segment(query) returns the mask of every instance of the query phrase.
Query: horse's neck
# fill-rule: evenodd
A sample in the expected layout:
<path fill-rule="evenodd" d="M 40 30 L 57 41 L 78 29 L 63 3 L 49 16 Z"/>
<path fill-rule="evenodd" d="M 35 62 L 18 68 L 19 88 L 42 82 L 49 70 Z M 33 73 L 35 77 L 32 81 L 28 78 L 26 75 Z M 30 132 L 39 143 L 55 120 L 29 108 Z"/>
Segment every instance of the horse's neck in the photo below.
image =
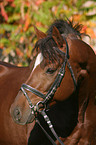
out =
<path fill-rule="evenodd" d="M 9 64 L 7 66 L 7 62 L 6 65 L 4 62 L 1 66 L 0 64 L 0 98 L 5 104 L 7 101 L 7 100 L 11 103 L 14 99 L 16 96 L 21 86 L 21 84 L 25 82 L 28 77 L 30 73 L 30 71 L 29 67 L 16 67 Z"/>
<path fill-rule="evenodd" d="M 0 62 L 0 141 L 5 142 L 3 143 L 6 145 L 8 144 L 12 145 L 12 144 L 16 145 L 23 144 L 28 144 L 26 143 L 27 141 L 26 130 L 26 126 L 20 126 L 20 127 L 15 124 L 12 120 L 11 116 L 10 115 L 10 107 L 14 100 L 21 86 L 21 84 L 25 82 L 28 77 L 30 73 L 30 71 L 29 67 L 17 67 L 8 63 Z M 16 141 L 16 136 L 19 139 L 17 140 Z M 0 143 L 2 144 L 1 142 Z"/>
<path fill-rule="evenodd" d="M 6 82 L 9 77 L 9 80 L 12 76 L 14 78 L 10 81 L 13 81 L 17 79 L 20 81 L 20 80 L 24 80 L 25 82 L 26 78 L 28 78 L 29 75 L 31 71 L 29 67 L 20 67 L 13 65 L 12 64 L 0 61 L 0 78 L 1 80 L 5 78 L 8 78 L 6 80 Z"/>
<path fill-rule="evenodd" d="M 0 66 L 10 67 L 14 67 L 14 68 L 18 66 L 16 66 L 6 62 L 0 61 Z"/>

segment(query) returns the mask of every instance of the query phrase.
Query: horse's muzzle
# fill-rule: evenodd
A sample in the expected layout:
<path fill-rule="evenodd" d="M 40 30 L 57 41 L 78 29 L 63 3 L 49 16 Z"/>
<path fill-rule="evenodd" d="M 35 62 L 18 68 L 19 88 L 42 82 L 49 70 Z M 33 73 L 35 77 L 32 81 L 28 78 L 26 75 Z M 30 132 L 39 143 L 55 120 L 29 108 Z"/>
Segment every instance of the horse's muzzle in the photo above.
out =
<path fill-rule="evenodd" d="M 10 113 L 14 121 L 19 124 L 20 121 L 22 117 L 22 114 L 19 107 L 14 108 L 13 109 L 11 105 L 10 112 Z"/>
<path fill-rule="evenodd" d="M 15 108 L 13 113 L 15 120 L 19 121 L 21 119 L 22 115 L 20 110 L 17 106 L 17 108 Z"/>
<path fill-rule="evenodd" d="M 26 113 L 28 115 L 25 116 L 23 115 L 21 110 L 18 106 L 14 107 L 12 105 L 10 109 L 10 113 L 12 117 L 12 118 L 15 122 L 16 123 L 22 125 L 24 125 L 28 123 L 32 123 L 33 122 L 35 118 L 34 113 L 33 115 L 31 111 Z"/>

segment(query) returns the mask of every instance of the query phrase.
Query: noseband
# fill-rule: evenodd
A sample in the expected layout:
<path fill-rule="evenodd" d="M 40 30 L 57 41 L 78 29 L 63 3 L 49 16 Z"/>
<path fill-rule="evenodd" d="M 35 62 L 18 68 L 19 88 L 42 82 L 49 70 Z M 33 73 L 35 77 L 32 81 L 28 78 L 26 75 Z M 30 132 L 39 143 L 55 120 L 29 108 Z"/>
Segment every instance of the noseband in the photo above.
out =
<path fill-rule="evenodd" d="M 74 84 L 74 90 L 76 90 L 76 86 L 77 86 L 76 80 L 71 66 L 68 60 L 69 58 L 69 49 L 68 44 L 65 38 L 63 37 L 66 43 L 66 53 L 62 52 L 65 56 L 65 60 L 61 67 L 61 68 L 54 82 L 49 90 L 46 95 L 45 95 L 39 91 L 32 87 L 28 85 L 24 84 L 22 84 L 21 88 L 20 88 L 23 93 L 25 96 L 29 104 L 29 106 L 31 109 L 32 116 L 33 115 L 35 116 L 37 111 L 38 112 L 43 116 L 43 117 L 47 123 L 51 131 L 55 137 L 59 142 L 61 145 L 65 145 L 64 144 L 60 139 L 56 133 L 51 122 L 49 118 L 45 112 L 46 108 L 46 104 L 47 105 L 49 101 L 51 101 L 57 89 L 60 85 L 65 75 L 65 68 L 67 63 L 67 67 L 68 67 L 72 77 Z M 44 99 L 44 100 L 39 102 L 35 105 L 33 105 L 30 99 L 25 90 L 27 90 Z M 37 122 L 43 130 L 46 135 L 49 139 L 53 145 L 57 145 L 56 144 L 54 141 L 45 130 L 41 125 L 39 121 L 39 120 L 36 119 Z M 43 106 L 43 109 L 41 110 L 40 111 L 41 107 L 39 106 Z"/>

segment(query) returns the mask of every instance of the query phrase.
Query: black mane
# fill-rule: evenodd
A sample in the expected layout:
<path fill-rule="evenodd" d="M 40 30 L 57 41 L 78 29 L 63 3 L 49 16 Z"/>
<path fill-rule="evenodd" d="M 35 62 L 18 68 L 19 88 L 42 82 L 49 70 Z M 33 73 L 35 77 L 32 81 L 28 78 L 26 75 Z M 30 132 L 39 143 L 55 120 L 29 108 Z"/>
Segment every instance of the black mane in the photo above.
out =
<path fill-rule="evenodd" d="M 74 34 L 80 37 L 81 38 L 82 33 L 80 33 L 81 29 L 82 29 L 82 25 L 78 23 L 74 25 L 74 22 L 69 20 L 70 19 L 65 20 L 61 20 L 63 19 L 59 20 L 58 19 L 53 22 L 53 23 L 49 28 L 47 32 L 49 35 L 52 35 L 52 31 L 54 26 L 59 30 L 60 34 L 64 34 L 66 38 L 68 34 Z"/>
<path fill-rule="evenodd" d="M 47 64 L 48 63 L 52 63 L 50 62 L 55 63 L 53 62 L 58 61 L 58 64 L 60 62 L 60 58 L 64 59 L 64 53 L 60 52 L 60 51 L 56 43 L 51 35 L 48 35 L 48 36 L 42 39 L 38 40 L 36 44 L 34 49 L 37 49 L 37 53 L 38 51 L 41 52 Z M 33 51 L 34 53 L 34 50 Z"/>
<path fill-rule="evenodd" d="M 53 62 L 56 61 L 61 62 L 59 61 L 61 58 L 64 59 L 64 53 L 60 52 L 60 51 L 57 45 L 52 36 L 52 31 L 54 26 L 59 30 L 60 34 L 64 34 L 65 39 L 68 35 L 69 34 L 75 34 L 77 36 L 81 37 L 81 35 L 80 31 L 82 27 L 82 25 L 78 24 L 77 24 L 73 26 L 73 20 L 72 22 L 68 20 L 67 21 L 63 20 L 56 20 L 49 28 L 47 32 L 47 36 L 45 38 L 38 40 L 33 50 L 34 52 L 34 49 L 37 49 L 37 52 L 40 51 L 45 59 L 47 63 Z"/>

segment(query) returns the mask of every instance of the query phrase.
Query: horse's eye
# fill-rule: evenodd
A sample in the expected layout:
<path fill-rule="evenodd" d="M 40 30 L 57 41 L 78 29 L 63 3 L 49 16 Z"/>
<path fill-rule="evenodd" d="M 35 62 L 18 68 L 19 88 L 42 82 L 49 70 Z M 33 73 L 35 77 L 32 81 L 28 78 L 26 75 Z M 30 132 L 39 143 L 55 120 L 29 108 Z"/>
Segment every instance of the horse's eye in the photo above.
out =
<path fill-rule="evenodd" d="M 51 74 L 55 72 L 55 69 L 49 68 L 48 68 L 46 72 L 46 73 Z"/>

